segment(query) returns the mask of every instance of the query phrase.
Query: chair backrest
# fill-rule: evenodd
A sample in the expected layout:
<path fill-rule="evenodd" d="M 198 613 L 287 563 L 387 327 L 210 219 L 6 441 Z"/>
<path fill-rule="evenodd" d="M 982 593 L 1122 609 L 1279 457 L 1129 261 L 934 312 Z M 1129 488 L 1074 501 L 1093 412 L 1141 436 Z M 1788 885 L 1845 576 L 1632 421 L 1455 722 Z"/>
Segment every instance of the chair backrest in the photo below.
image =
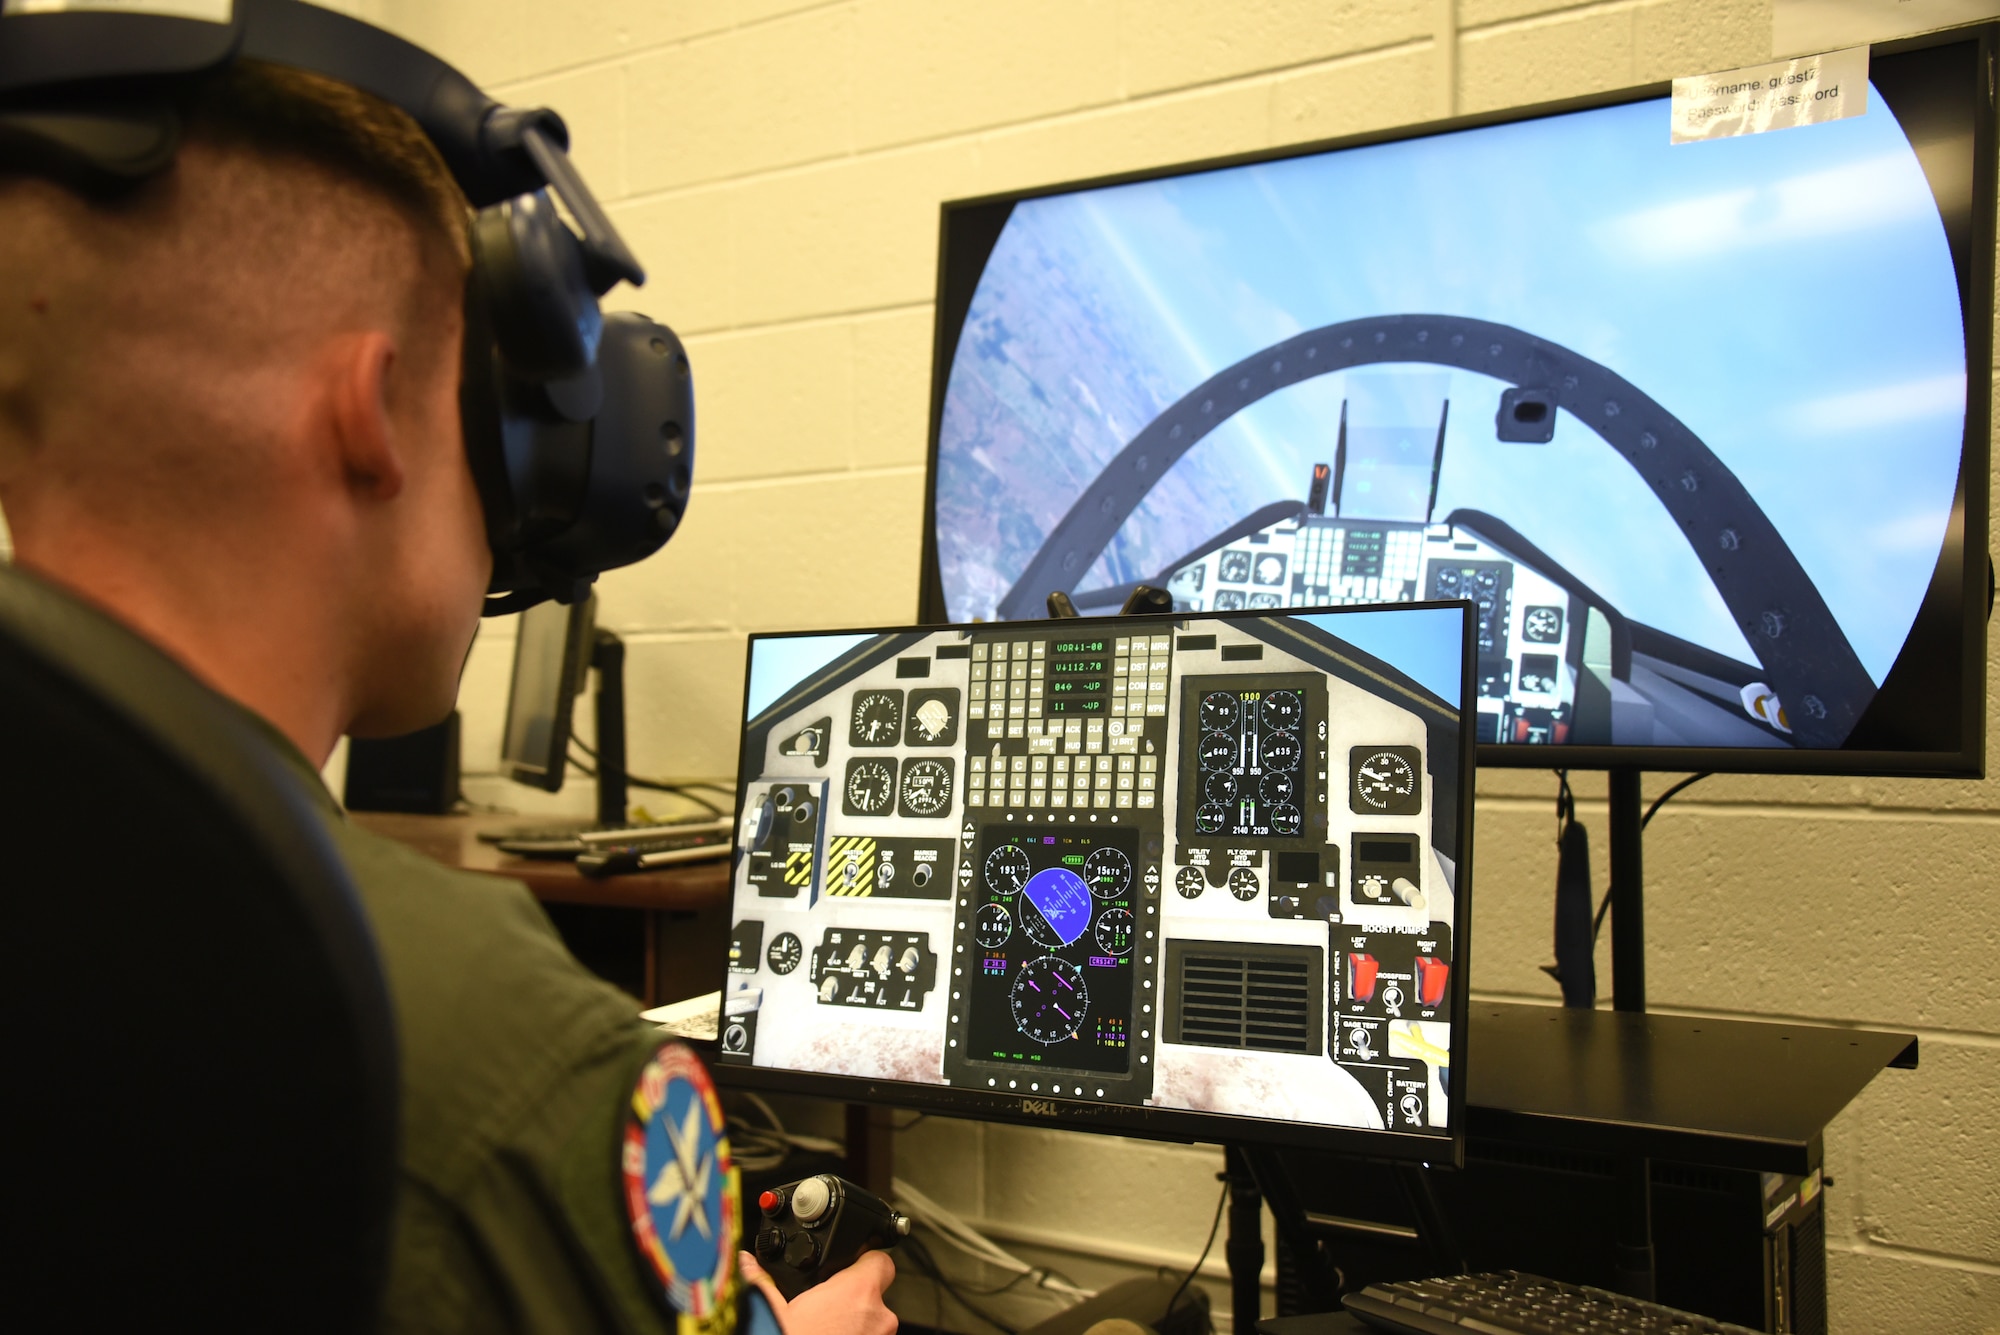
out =
<path fill-rule="evenodd" d="M 44 1328 L 365 1330 L 376 1324 L 387 1260 L 398 1122 L 393 1016 L 366 918 L 307 787 L 248 719 L 124 627 L 33 577 L 0 566 L 0 973 L 5 999 L 4 1217 L 8 1263 L 0 1311 L 35 1312 Z"/>

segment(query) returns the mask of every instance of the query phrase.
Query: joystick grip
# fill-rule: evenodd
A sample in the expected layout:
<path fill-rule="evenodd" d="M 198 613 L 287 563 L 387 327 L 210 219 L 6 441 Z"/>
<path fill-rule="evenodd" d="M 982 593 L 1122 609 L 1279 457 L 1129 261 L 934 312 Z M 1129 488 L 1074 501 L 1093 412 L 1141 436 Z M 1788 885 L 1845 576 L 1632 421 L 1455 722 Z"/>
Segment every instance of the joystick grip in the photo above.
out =
<path fill-rule="evenodd" d="M 848 1266 L 866 1251 L 892 1249 L 910 1230 L 910 1220 L 867 1190 L 836 1176 L 823 1174 L 762 1192 L 758 1202 L 760 1214 L 753 1245 L 754 1254 L 788 1300 Z"/>

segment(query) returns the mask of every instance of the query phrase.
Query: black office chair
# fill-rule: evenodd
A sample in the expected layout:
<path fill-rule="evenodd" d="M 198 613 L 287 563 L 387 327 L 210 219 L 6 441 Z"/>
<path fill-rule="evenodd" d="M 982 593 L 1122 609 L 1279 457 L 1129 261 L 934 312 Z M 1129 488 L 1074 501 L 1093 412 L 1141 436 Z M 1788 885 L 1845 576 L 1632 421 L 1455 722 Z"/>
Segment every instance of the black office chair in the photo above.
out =
<path fill-rule="evenodd" d="M 242 717 L 131 632 L 37 579 L 0 566 L 0 977 L 4 975 L 4 1261 L 0 1306 L 14 1328 L 353 1331 L 375 1326 L 386 1269 L 397 1143 L 397 1070 L 392 1011 L 358 898 L 302 787 Z"/>

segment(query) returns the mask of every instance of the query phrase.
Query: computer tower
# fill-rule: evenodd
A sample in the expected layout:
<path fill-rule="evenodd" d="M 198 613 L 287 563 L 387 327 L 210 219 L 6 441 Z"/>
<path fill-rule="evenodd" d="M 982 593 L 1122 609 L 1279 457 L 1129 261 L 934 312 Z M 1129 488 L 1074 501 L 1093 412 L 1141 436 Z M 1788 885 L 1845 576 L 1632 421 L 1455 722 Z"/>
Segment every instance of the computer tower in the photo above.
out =
<path fill-rule="evenodd" d="M 349 810 L 427 814 L 450 813 L 460 796 L 460 714 L 455 710 L 445 721 L 402 737 L 350 740 L 344 787 L 344 804 Z"/>
<path fill-rule="evenodd" d="M 1656 1162 L 1651 1165 L 1652 1227 L 1659 1302 L 1765 1331 L 1823 1335 L 1828 1329 L 1822 1178 L 1818 1168 L 1801 1177 Z M 1615 1289 L 1618 1180 L 1613 1157 L 1473 1139 L 1462 1171 L 1430 1173 L 1430 1184 L 1455 1248 L 1470 1271 L 1517 1269 L 1577 1283 Z M 1433 1275 L 1439 1266 L 1419 1237 L 1405 1169 L 1312 1153 L 1285 1151 L 1283 1157 L 1307 1211 L 1308 1232 L 1345 1293 L 1375 1282 Z M 1313 1283 L 1281 1236 L 1277 1257 L 1278 1312 L 1288 1316 L 1313 1310 Z"/>

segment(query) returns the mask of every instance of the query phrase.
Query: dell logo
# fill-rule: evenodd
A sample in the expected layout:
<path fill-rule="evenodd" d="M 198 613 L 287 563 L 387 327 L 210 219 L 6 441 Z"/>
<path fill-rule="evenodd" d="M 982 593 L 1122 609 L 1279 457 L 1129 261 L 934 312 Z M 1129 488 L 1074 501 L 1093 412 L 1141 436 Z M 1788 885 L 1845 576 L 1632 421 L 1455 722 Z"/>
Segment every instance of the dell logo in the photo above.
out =
<path fill-rule="evenodd" d="M 1023 1099 L 1021 1103 L 1021 1110 L 1024 1114 L 1045 1117 L 1055 1117 L 1059 1116 L 1058 1105 L 1051 1100 Z"/>

